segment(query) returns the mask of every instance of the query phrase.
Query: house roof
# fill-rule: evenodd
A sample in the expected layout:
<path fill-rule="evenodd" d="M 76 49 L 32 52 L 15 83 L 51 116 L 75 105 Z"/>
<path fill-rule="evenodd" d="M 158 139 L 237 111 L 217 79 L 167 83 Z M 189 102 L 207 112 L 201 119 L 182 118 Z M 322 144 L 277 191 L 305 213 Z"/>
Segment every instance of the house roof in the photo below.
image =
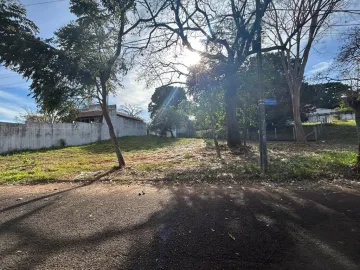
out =
<path fill-rule="evenodd" d="M 78 118 L 82 118 L 97 117 L 101 117 L 103 115 L 102 111 L 80 111 L 77 117 Z M 132 116 L 121 112 L 116 112 L 117 116 L 122 117 L 129 119 L 130 119 L 143 122 L 143 120 L 137 117 Z"/>
<path fill-rule="evenodd" d="M 93 117 L 101 117 L 103 115 L 101 111 L 80 111 L 77 117 L 78 118 Z"/>
<path fill-rule="evenodd" d="M 131 119 L 134 120 L 140 121 L 143 122 L 143 120 L 137 117 L 133 116 L 120 112 L 116 112 L 117 116 L 118 116 Z"/>

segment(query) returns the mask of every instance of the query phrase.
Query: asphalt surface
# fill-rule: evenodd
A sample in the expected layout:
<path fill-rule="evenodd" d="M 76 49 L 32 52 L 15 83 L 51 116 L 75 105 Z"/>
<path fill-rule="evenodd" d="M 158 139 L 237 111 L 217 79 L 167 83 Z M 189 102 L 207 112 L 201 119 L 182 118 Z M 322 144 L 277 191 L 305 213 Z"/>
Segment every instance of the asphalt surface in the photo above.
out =
<path fill-rule="evenodd" d="M 217 185 L 201 184 L 194 186 L 161 186 L 93 184 L 85 186 L 65 184 L 51 184 L 38 186 L 0 186 L 0 269 L 360 269 L 360 189 L 352 187 L 322 187 L 315 189 L 305 189 L 251 185 Z"/>

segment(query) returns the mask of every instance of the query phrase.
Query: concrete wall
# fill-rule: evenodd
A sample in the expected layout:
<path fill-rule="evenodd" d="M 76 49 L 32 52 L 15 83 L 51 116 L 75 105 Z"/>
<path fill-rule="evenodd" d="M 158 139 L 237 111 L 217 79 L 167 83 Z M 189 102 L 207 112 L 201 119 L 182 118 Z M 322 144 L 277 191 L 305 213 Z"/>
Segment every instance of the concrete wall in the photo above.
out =
<path fill-rule="evenodd" d="M 109 108 L 109 113 L 112 123 L 114 127 L 115 133 L 117 137 L 130 136 L 142 136 L 147 134 L 146 128 L 146 124 L 144 122 L 127 118 L 123 117 L 120 117 L 116 115 L 116 107 L 112 108 Z M 104 127 L 102 130 L 102 138 L 110 138 L 109 135 L 108 127 L 105 121 L 104 119 L 103 122 Z"/>
<path fill-rule="evenodd" d="M 354 120 L 355 118 L 355 117 L 354 113 L 349 113 L 335 112 L 337 113 L 323 114 L 309 114 L 308 117 L 308 122 L 316 122 L 331 123 L 337 117 L 339 117 L 340 120 Z"/>
<path fill-rule="evenodd" d="M 102 140 L 106 140 L 110 138 L 108 128 L 106 124 L 98 123 L 87 123 L 75 122 L 74 124 L 70 123 L 49 124 L 39 123 L 16 124 L 10 123 L 0 123 L 0 153 L 4 153 L 18 150 L 35 149 L 48 148 L 59 145 L 60 139 L 65 140 L 66 145 L 82 145 Z M 140 121 L 128 119 L 114 115 L 111 115 L 112 121 L 114 126 L 115 132 L 118 137 L 134 135 L 137 136 L 146 135 L 146 124 Z"/>
<path fill-rule="evenodd" d="M 340 116 L 340 120 L 355 120 L 355 114 L 353 113 L 341 113 Z"/>

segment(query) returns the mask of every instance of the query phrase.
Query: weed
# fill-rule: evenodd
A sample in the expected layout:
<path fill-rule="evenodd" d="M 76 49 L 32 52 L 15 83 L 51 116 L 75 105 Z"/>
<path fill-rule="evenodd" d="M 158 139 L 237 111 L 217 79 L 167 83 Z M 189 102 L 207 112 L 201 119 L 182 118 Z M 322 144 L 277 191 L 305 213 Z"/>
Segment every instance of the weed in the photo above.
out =
<path fill-rule="evenodd" d="M 58 144 L 60 147 L 65 147 L 66 146 L 66 142 L 65 139 L 59 139 Z"/>

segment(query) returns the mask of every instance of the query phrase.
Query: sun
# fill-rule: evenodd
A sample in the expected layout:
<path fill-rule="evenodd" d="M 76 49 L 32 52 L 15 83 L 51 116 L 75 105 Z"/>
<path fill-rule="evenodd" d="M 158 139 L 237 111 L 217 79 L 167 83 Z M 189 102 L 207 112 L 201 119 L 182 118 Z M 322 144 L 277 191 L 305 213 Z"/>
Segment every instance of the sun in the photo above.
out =
<path fill-rule="evenodd" d="M 196 64 L 200 62 L 201 58 L 201 57 L 199 53 L 188 50 L 187 50 L 183 52 L 181 59 L 183 64 L 185 64 L 187 66 L 191 66 Z"/>

